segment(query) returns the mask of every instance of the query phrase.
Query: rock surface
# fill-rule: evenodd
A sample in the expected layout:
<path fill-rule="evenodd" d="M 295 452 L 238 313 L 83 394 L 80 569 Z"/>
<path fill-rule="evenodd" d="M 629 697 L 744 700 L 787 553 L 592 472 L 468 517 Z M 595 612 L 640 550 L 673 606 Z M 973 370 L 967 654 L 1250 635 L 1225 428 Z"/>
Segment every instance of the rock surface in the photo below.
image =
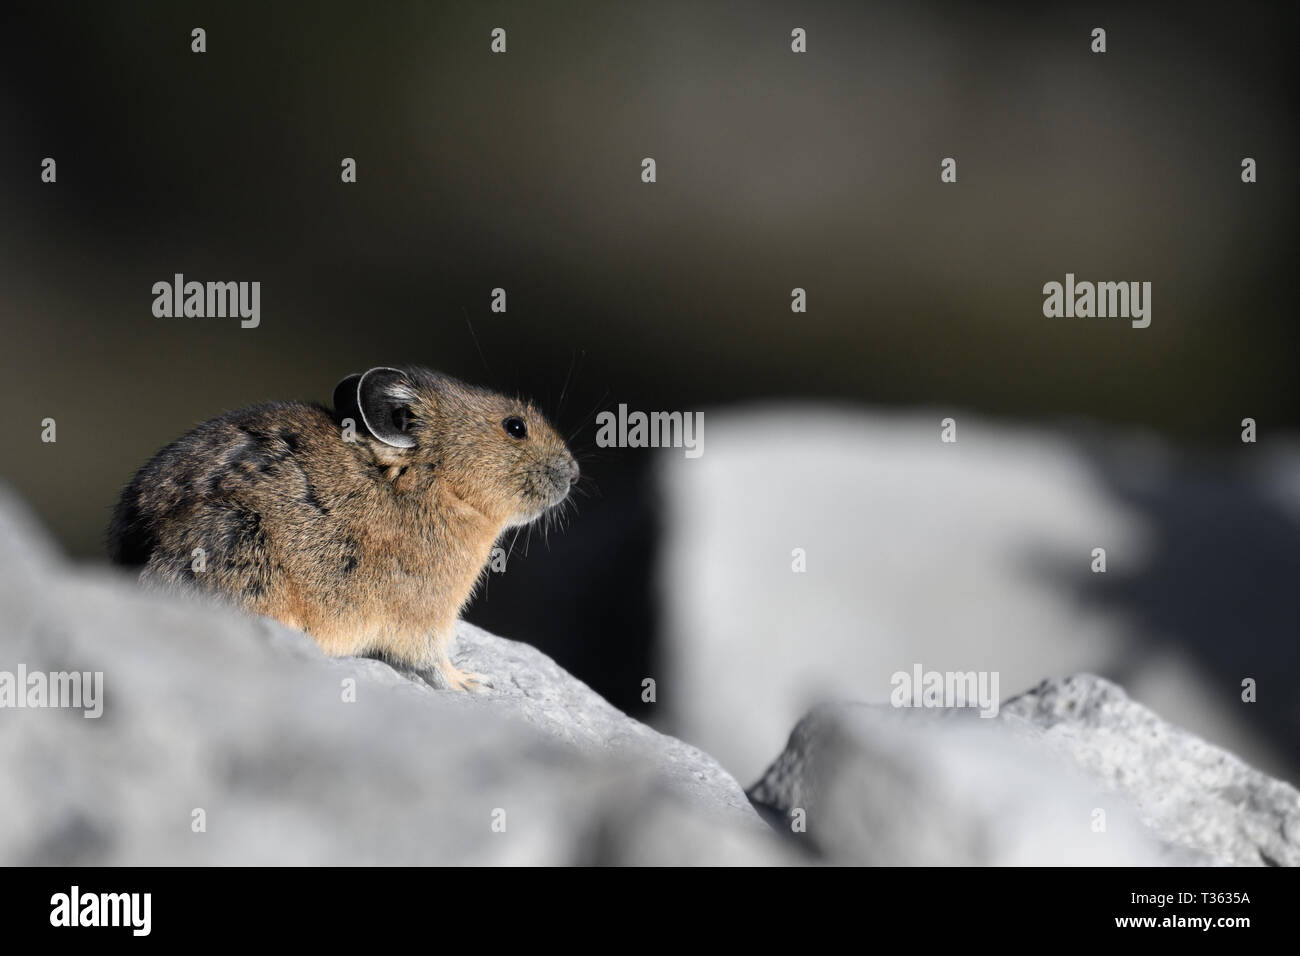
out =
<path fill-rule="evenodd" d="M 840 863 L 882 864 L 1037 865 L 1300 864 L 1300 792 L 1247 766 L 1232 755 L 1166 723 L 1109 682 L 1088 674 L 1049 682 L 1005 704 L 996 719 L 982 720 L 969 711 L 911 711 L 870 704 L 832 704 L 813 709 L 795 728 L 784 751 L 748 793 L 772 821 L 816 856 Z M 802 834 L 792 826 L 799 810 L 807 828 Z"/>
<path fill-rule="evenodd" d="M 103 672 L 103 716 L 90 720 L 74 709 L 0 707 L 0 864 L 146 865 L 151 864 L 781 864 L 818 862 L 888 864 L 1300 864 L 1300 794 L 1134 704 L 1115 686 L 1091 676 L 1047 683 L 1005 704 L 998 718 L 863 704 L 820 705 L 796 726 L 784 751 L 747 795 L 710 755 L 626 717 L 536 649 L 461 625 L 455 662 L 490 679 L 491 691 L 472 695 L 438 688 L 436 676 L 405 673 L 374 659 L 326 659 L 309 637 L 265 619 L 143 591 L 122 576 L 66 566 L 22 507 L 0 491 L 0 672 Z"/>
<path fill-rule="evenodd" d="M 1223 864 L 1300 866 L 1300 791 L 1251 767 L 1233 755 L 1170 724 L 1131 699 L 1116 685 L 1088 674 L 1045 683 L 1005 704 L 1001 712 L 1004 717 L 1021 718 L 1040 728 L 1049 743 L 1109 790 L 1127 796 L 1137 806 L 1143 821 L 1168 843 L 1201 851 Z"/>
<path fill-rule="evenodd" d="M 826 704 L 811 711 L 795 728 L 784 751 L 748 793 L 812 857 L 840 864 L 896 865 L 1156 865 L 1189 862 L 1188 858 L 1169 853 L 1123 801 L 1105 796 L 1085 775 L 1073 770 L 1026 727 L 1013 728 L 1003 721 L 983 720 L 968 713 L 894 709 L 884 704 Z M 1105 811 L 1105 832 L 1093 831 L 1094 811 Z M 801 820 L 806 830 L 800 834 L 795 822 Z"/>
<path fill-rule="evenodd" d="M 12 499 L 0 501 L 0 671 L 103 671 L 105 709 L 98 720 L 69 709 L 0 709 L 0 864 L 772 863 L 788 858 L 736 783 L 711 757 L 624 716 L 538 651 L 463 624 L 458 634 L 458 663 L 492 679 L 494 690 L 479 696 L 444 690 L 373 659 L 326 659 L 307 636 L 263 619 L 141 592 L 133 583 L 104 572 L 75 571 L 63 565 L 23 510 Z"/>

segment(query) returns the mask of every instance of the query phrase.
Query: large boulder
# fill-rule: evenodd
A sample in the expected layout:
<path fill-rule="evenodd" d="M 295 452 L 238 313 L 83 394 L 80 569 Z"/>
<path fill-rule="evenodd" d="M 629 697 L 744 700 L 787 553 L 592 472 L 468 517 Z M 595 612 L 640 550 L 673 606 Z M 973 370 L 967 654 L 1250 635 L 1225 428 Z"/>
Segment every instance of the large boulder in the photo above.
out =
<path fill-rule="evenodd" d="M 440 689 L 420 674 L 402 673 L 375 659 L 327 659 L 307 636 L 271 621 L 144 591 L 108 571 L 66 567 L 20 505 L 6 495 L 0 502 L 0 672 L 103 672 L 102 716 L 92 719 L 73 709 L 0 708 L 0 860 L 13 864 L 363 864 L 759 863 L 788 859 L 734 780 L 709 755 L 626 717 L 540 652 L 463 624 L 458 633 L 458 663 L 491 679 L 492 690 L 476 695 Z"/>

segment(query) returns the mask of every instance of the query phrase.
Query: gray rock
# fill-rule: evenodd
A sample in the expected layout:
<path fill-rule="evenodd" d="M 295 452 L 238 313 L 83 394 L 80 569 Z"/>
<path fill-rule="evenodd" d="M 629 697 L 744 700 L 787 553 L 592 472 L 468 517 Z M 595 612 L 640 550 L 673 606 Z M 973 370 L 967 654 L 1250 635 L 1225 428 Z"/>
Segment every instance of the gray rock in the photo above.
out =
<path fill-rule="evenodd" d="M 1104 793 L 1052 752 L 1028 725 L 1013 728 L 1003 721 L 979 719 L 968 712 L 904 710 L 873 704 L 827 704 L 813 710 L 796 726 L 784 751 L 748 793 L 811 856 L 842 864 L 891 865 L 1159 865 L 1190 860 L 1163 847 L 1122 801 Z M 1097 810 L 1104 811 L 1105 831 L 1096 831 Z"/>
<path fill-rule="evenodd" d="M 1005 704 L 998 719 L 861 704 L 822 705 L 798 723 L 785 750 L 749 794 L 788 842 L 771 833 L 733 778 L 704 752 L 629 719 L 537 650 L 462 624 L 458 632 L 457 664 L 487 676 L 493 689 L 475 696 L 439 688 L 437 675 L 401 672 L 378 660 L 325 658 L 310 638 L 271 621 L 148 592 L 116 574 L 66 566 L 19 504 L 0 492 L 0 670 L 103 672 L 103 715 L 90 720 L 74 709 L 2 708 L 0 718 L 0 864 L 777 864 L 819 861 L 886 864 L 1123 864 L 1300 862 L 1300 798 L 1295 791 L 1154 716 L 1107 682 L 1086 676 L 1044 685 Z M 806 820 L 805 832 L 793 833 L 792 817 Z"/>
<path fill-rule="evenodd" d="M 372 659 L 326 659 L 308 637 L 265 619 L 140 591 L 133 582 L 102 571 L 67 568 L 18 503 L 6 495 L 0 498 L 0 670 L 103 672 L 105 708 L 97 720 L 70 709 L 0 708 L 0 862 L 10 864 L 359 864 L 772 863 L 790 859 L 749 804 L 739 785 L 707 755 L 623 715 L 537 650 L 463 625 L 458 634 L 460 665 L 487 675 L 495 688 L 482 696 L 449 691 Z"/>
<path fill-rule="evenodd" d="M 1131 699 L 1115 684 L 1089 674 L 1041 683 L 1036 689 L 1007 702 L 1001 712 L 1007 718 L 1021 717 L 1041 729 L 1048 742 L 1111 791 L 1125 795 L 1138 807 L 1142 820 L 1166 842 L 1207 853 L 1219 862 L 1231 865 L 1300 865 L 1300 791 L 1251 767 L 1233 755 L 1165 721 Z"/>
<path fill-rule="evenodd" d="M 486 676 L 493 684 L 491 694 L 454 695 L 454 702 L 514 716 L 581 751 L 600 754 L 620 754 L 648 764 L 661 779 L 701 807 L 741 823 L 754 821 L 755 814 L 740 785 L 710 755 L 677 739 L 658 732 L 622 713 L 544 654 L 529 645 L 500 638 L 462 621 L 458 627 L 458 644 L 462 656 L 456 658 L 457 667 Z"/>
<path fill-rule="evenodd" d="M 902 710 L 883 705 L 839 704 L 815 708 L 797 725 L 783 752 L 748 793 L 773 821 L 816 856 L 838 862 L 897 865 L 931 864 L 1286 865 L 1300 864 L 1300 793 L 1185 731 L 1173 727 L 1099 677 L 1082 675 L 1045 683 L 1005 704 L 996 719 L 984 720 L 965 710 Z M 792 833 L 797 810 L 803 810 L 807 833 Z"/>

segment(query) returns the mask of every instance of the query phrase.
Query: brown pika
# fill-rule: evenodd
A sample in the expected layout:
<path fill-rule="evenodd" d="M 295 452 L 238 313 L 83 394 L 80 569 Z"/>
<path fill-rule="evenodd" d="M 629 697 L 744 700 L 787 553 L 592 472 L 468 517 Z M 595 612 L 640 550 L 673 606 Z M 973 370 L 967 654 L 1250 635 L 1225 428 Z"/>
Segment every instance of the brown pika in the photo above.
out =
<path fill-rule="evenodd" d="M 108 533 L 109 556 L 118 564 L 141 567 L 140 578 L 147 584 L 197 589 L 305 631 L 331 656 L 375 654 L 417 669 L 437 669 L 454 688 L 470 689 L 485 680 L 454 668 L 448 655 L 455 625 L 504 530 L 531 522 L 565 500 L 580 471 L 565 443 L 536 407 L 425 369 L 379 367 L 346 377 L 334 391 L 334 410 L 310 403 L 269 403 L 238 410 L 205 422 L 159 452 L 130 480 L 117 505 Z"/>

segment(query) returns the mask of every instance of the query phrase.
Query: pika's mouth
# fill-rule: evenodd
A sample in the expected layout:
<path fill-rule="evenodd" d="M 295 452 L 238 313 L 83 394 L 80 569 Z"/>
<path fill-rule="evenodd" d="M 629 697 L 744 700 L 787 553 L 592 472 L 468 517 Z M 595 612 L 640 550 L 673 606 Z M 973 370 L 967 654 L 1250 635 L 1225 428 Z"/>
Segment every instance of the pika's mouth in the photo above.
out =
<path fill-rule="evenodd" d="M 565 464 L 551 467 L 529 480 L 523 490 L 523 505 L 511 525 L 523 525 L 528 524 L 542 517 L 549 511 L 559 506 L 568 498 L 577 477 L 577 466 Z"/>
<path fill-rule="evenodd" d="M 540 517 L 548 511 L 562 504 L 568 496 L 571 486 L 548 483 L 536 489 L 528 497 L 528 508 L 532 513 L 532 518 Z"/>
<path fill-rule="evenodd" d="M 545 470 L 538 484 L 544 493 L 540 496 L 545 502 L 545 508 L 555 507 L 566 499 L 577 480 L 579 472 L 576 462 L 570 459 L 550 464 Z"/>
<path fill-rule="evenodd" d="M 572 487 L 567 481 L 563 484 L 552 483 L 551 488 L 551 493 L 548 498 L 546 508 L 555 507 L 562 503 L 568 496 Z"/>

